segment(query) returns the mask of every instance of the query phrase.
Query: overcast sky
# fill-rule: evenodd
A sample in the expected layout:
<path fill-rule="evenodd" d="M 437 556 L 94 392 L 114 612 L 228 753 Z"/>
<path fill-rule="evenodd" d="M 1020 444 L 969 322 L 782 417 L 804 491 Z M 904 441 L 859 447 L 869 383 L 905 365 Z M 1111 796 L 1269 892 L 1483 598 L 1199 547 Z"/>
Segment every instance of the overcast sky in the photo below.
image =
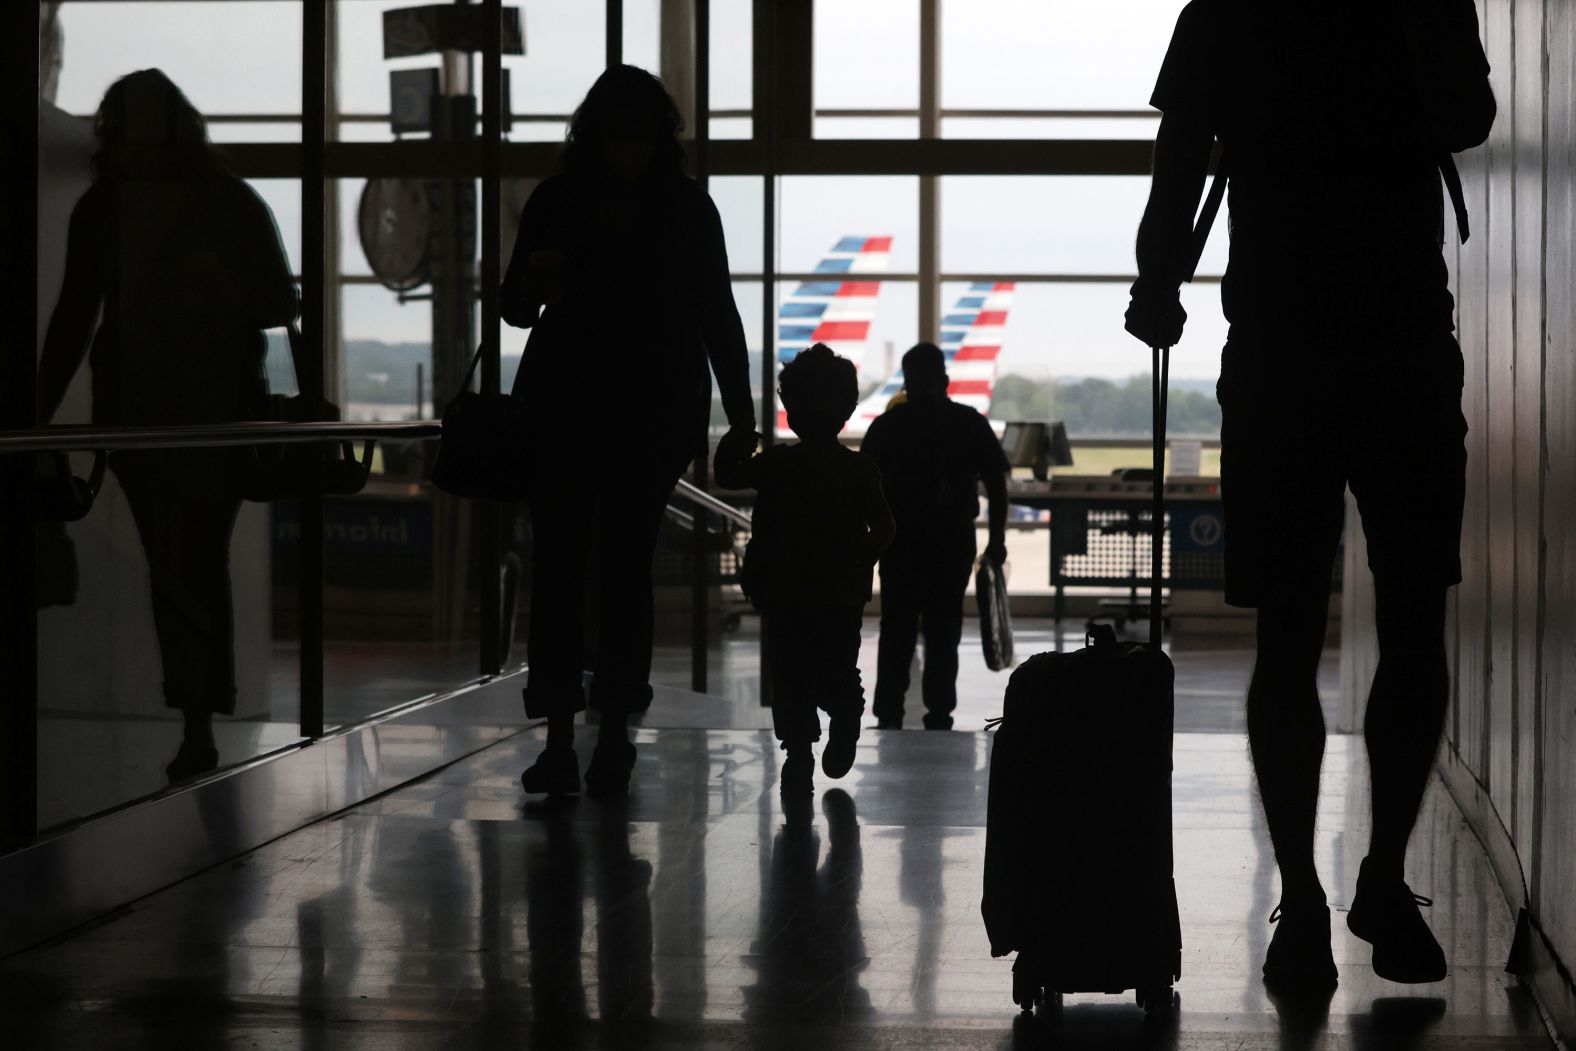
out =
<path fill-rule="evenodd" d="M 943 0 L 943 107 L 1143 110 L 1182 0 Z M 136 68 L 160 66 L 208 113 L 299 112 L 300 4 L 253 1 L 66 4 L 61 10 L 66 42 L 58 103 L 71 112 L 91 112 L 112 80 Z M 941 185 L 943 270 L 1075 274 L 1132 272 L 1132 240 L 1148 186 L 1139 178 L 950 177 Z M 819 109 L 918 106 L 918 0 L 823 0 L 816 5 L 815 103 Z M 1123 285 L 1022 285 L 1008 319 L 1003 369 L 1038 375 L 1127 375 L 1148 369 L 1148 351 L 1122 333 Z M 901 177 L 800 177 L 781 180 L 780 266 L 807 270 L 841 235 L 892 235 L 894 272 L 916 269 L 918 179 Z M 515 113 L 568 113 L 603 66 L 602 6 L 585 0 L 523 0 L 527 55 L 509 60 Z M 388 62 L 381 56 L 381 12 L 409 0 L 344 0 L 340 5 L 340 103 L 346 112 L 387 112 L 389 69 L 433 65 L 431 57 Z M 750 0 L 713 0 L 713 108 L 750 106 Z M 430 317 L 421 304 L 399 305 L 381 288 L 351 288 L 345 298 L 345 336 L 426 341 Z M 1213 377 L 1225 331 L 1214 283 L 1184 290 L 1192 322 L 1173 365 L 1178 377 Z M 714 179 L 736 271 L 760 268 L 761 189 L 758 179 Z M 1148 136 L 1154 121 L 1020 122 L 953 120 L 944 135 Z M 868 362 L 879 362 L 886 342 L 900 352 L 917 338 L 915 287 L 895 284 L 882 289 Z M 655 67 L 659 0 L 625 0 L 625 60 Z M 289 180 L 258 184 L 275 211 L 293 259 L 299 257 L 299 187 Z M 912 137 L 915 121 L 822 121 L 818 135 Z M 216 139 L 299 139 L 299 125 L 218 126 Z M 742 287 L 737 296 L 753 346 L 759 343 L 760 291 Z M 519 125 L 515 138 L 561 139 L 560 124 Z M 1224 263 L 1224 233 L 1214 238 L 1202 272 L 1219 273 Z M 345 137 L 387 138 L 385 125 L 351 125 Z M 352 233 L 346 247 L 346 271 L 366 271 Z M 345 186 L 348 205 L 360 186 Z M 738 123 L 716 133 L 742 133 Z"/>

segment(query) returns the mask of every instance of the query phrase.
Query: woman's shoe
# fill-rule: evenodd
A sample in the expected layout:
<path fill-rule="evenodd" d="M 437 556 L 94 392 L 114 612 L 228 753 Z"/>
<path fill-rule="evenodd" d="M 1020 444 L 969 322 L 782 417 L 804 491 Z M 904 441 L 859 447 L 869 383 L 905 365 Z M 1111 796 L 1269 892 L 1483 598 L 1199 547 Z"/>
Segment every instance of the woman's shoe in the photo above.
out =
<path fill-rule="evenodd" d="M 211 745 L 195 745 L 183 740 L 176 755 L 166 767 L 166 773 L 169 783 L 174 784 L 194 778 L 217 768 L 217 748 Z"/>
<path fill-rule="evenodd" d="M 553 796 L 577 794 L 581 789 L 577 755 L 572 747 L 546 747 L 534 763 L 522 773 L 521 781 L 524 792 Z"/>
<path fill-rule="evenodd" d="M 627 791 L 632 770 L 636 757 L 636 749 L 633 743 L 628 741 L 602 741 L 595 748 L 585 776 L 586 789 L 590 794 L 602 796 L 623 794 Z"/>

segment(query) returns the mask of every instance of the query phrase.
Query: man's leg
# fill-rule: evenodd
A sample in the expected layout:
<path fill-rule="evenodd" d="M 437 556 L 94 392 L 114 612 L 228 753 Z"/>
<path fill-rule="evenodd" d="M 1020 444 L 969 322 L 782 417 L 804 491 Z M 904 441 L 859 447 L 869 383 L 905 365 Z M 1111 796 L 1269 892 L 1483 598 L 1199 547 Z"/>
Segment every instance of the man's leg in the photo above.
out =
<path fill-rule="evenodd" d="M 923 609 L 924 665 L 922 676 L 922 692 L 926 710 L 925 725 L 928 729 L 950 729 L 957 701 L 956 682 L 959 665 L 958 651 L 962 636 L 964 599 L 973 562 L 972 542 L 966 556 L 960 553 L 938 559 L 929 568 L 931 576 L 927 582 Z"/>
<path fill-rule="evenodd" d="M 1432 334 L 1396 333 L 1392 353 L 1372 355 L 1369 361 L 1386 362 L 1357 403 L 1357 424 L 1348 458 L 1351 488 L 1361 513 L 1374 582 L 1379 663 L 1370 692 L 1364 727 L 1371 774 L 1372 818 L 1370 853 L 1361 866 L 1346 923 L 1352 932 L 1373 946 L 1372 965 L 1379 977 L 1406 983 L 1434 982 L 1448 975 L 1447 959 L 1417 906 L 1429 902 L 1414 895 L 1403 876 L 1405 851 L 1433 767 L 1448 705 L 1449 677 L 1444 638 L 1447 589 L 1462 577 L 1459 555 L 1467 457 L 1464 442 L 1467 427 L 1460 406 L 1464 362 L 1454 338 L 1442 330 Z"/>
<path fill-rule="evenodd" d="M 1430 777 L 1448 703 L 1448 674 L 1443 637 L 1446 586 L 1405 586 L 1376 574 L 1376 624 L 1381 652 L 1364 722 L 1372 785 L 1372 828 L 1369 854 L 1361 866 L 1347 922 L 1352 932 L 1373 945 L 1373 968 L 1382 977 L 1407 984 L 1443 980 L 1448 970 L 1444 954 L 1417 907 L 1428 900 L 1416 898 L 1402 876 L 1405 850 Z"/>
<path fill-rule="evenodd" d="M 1406 846 L 1432 772 L 1448 706 L 1449 676 L 1444 640 L 1446 590 L 1442 587 L 1403 587 L 1376 579 L 1376 621 L 1380 658 L 1369 695 L 1364 731 L 1372 778 L 1372 823 L 1368 869 L 1385 879 L 1402 879 Z"/>
<path fill-rule="evenodd" d="M 905 698 L 910 682 L 909 671 L 917 641 L 920 610 L 918 590 L 913 579 L 913 560 L 898 552 L 889 552 L 882 560 L 880 567 L 881 609 L 877 677 L 873 701 L 873 712 L 879 724 L 902 725 Z"/>
<path fill-rule="evenodd" d="M 1246 702 L 1249 743 L 1267 823 L 1281 877 L 1283 907 L 1323 906 L 1326 898 L 1314 865 L 1314 836 L 1321 767 L 1325 743 L 1325 726 L 1317 688 L 1317 670 L 1324 643 L 1328 597 L 1327 589 L 1296 596 L 1286 596 L 1260 606 L 1257 623 L 1257 656 Z"/>

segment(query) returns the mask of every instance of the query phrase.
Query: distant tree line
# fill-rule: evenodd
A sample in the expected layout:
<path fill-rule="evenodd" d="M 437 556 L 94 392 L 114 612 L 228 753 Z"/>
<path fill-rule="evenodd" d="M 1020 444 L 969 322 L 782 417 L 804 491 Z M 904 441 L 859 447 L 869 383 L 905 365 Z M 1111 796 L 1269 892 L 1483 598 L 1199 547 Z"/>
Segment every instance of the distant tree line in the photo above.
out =
<path fill-rule="evenodd" d="M 1152 429 L 1151 374 L 1135 375 L 1120 383 L 1098 378 L 1037 380 L 1013 373 L 998 377 L 988 416 L 995 420 L 1062 421 L 1071 439 L 1104 437 L 1147 437 Z M 1168 433 L 1177 436 L 1216 438 L 1220 430 L 1220 410 L 1210 384 L 1194 382 L 1172 383 L 1168 393 Z"/>
<path fill-rule="evenodd" d="M 1063 421 L 1071 438 L 1146 437 L 1151 429 L 1150 376 L 1146 372 L 1117 383 L 1100 378 L 1060 379 L 1035 379 L 1016 374 L 1001 375 L 997 381 L 989 414 L 995 420 Z M 424 343 L 388 343 L 372 340 L 346 340 L 342 370 L 350 402 L 412 407 L 416 394 L 416 364 L 421 363 L 426 371 L 427 396 L 431 398 L 431 347 Z M 1173 381 L 1169 395 L 1168 431 L 1171 435 L 1214 438 L 1219 436 L 1220 414 L 1210 381 Z M 271 385 L 275 391 L 294 390 L 295 380 L 283 334 L 271 333 L 267 363 Z M 719 400 L 713 401 L 713 424 L 726 424 Z M 751 354 L 751 375 L 759 374 L 759 354 Z M 512 361 L 506 364 L 505 374 L 513 372 Z"/>

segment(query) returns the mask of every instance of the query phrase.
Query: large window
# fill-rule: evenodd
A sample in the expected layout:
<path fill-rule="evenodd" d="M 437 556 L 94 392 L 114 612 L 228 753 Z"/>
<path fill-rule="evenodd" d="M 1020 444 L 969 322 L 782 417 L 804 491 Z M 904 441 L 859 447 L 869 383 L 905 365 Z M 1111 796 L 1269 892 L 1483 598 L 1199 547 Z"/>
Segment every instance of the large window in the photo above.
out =
<path fill-rule="evenodd" d="M 965 300 L 974 284 L 1007 278 L 1012 280 L 998 362 L 998 394 L 990 413 L 999 420 L 1049 417 L 1067 422 L 1071 437 L 1105 439 L 1148 435 L 1147 397 L 1111 400 L 1108 384 L 1124 387 L 1136 378 L 1147 393 L 1150 353 L 1121 327 L 1133 268 L 1133 240 L 1148 191 L 1148 179 L 1130 176 L 949 176 L 941 179 L 940 255 L 943 278 L 941 301 L 944 314 Z M 1191 395 L 1211 388 L 1225 334 L 1224 321 L 1214 300 L 1225 261 L 1226 233 L 1214 231 L 1198 272 L 1204 280 L 1184 291 L 1190 321 L 1186 338 L 1172 358 L 1173 385 L 1178 387 L 1176 433 L 1213 437 L 1219 422 L 1213 406 L 1195 406 Z M 1046 389 L 1032 398 L 1023 395 L 1027 385 Z"/>
<path fill-rule="evenodd" d="M 301 5 L 273 0 L 232 0 L 225 2 L 64 3 L 59 8 L 61 59 L 58 87 L 53 103 L 70 114 L 92 114 L 114 80 L 145 67 L 161 69 L 208 118 L 213 139 L 222 142 L 300 142 Z"/>
<path fill-rule="evenodd" d="M 38 253 L 42 303 L 59 287 L 70 208 L 90 183 L 91 117 L 110 84 L 136 69 L 160 67 L 204 114 L 227 166 L 250 184 L 275 217 L 287 263 L 321 320 L 321 380 L 349 421 L 395 421 L 438 416 L 478 342 L 483 260 L 496 243 L 506 261 L 521 206 L 534 186 L 557 170 L 567 120 L 613 55 L 662 75 L 686 112 L 690 139 L 703 118 L 713 144 L 693 152 L 692 173 L 707 178 L 723 222 L 764 423 L 774 424 L 774 363 L 819 340 L 858 361 L 866 407 L 884 405 L 900 355 L 922 339 L 959 352 L 960 395 L 998 419 L 1060 419 L 1068 424 L 1083 471 L 1142 459 L 1149 354 L 1121 329 L 1156 117 L 1146 104 L 1182 0 L 1108 0 L 1095 4 L 1000 0 L 814 0 L 812 22 L 786 28 L 808 5 L 710 0 L 707 48 L 698 47 L 690 2 L 621 0 L 622 36 L 609 42 L 610 6 L 590 0 L 505 0 L 521 18 L 524 54 L 503 55 L 511 117 L 496 172 L 484 171 L 483 150 L 434 148 L 430 128 L 394 128 L 390 74 L 422 73 L 440 92 L 480 94 L 482 62 L 439 55 L 384 58 L 384 14 L 422 0 L 336 0 L 332 5 L 266 0 L 59 4 L 58 85 L 47 80 L 41 211 L 52 232 Z M 431 447 L 383 442 L 365 495 L 324 507 L 323 633 L 314 642 L 303 606 L 301 541 L 314 520 L 290 499 L 243 507 L 230 553 L 236 593 L 255 613 L 236 625 L 238 711 L 258 724 L 228 729 L 224 760 L 251 755 L 295 733 L 314 645 L 324 650 L 331 726 L 454 680 L 482 665 L 480 640 L 501 616 L 479 596 L 520 538 L 505 522 L 496 531 L 430 494 Z M 83 569 L 80 601 L 45 612 L 44 702 L 74 719 L 83 697 L 107 716 L 163 714 L 137 529 L 116 480 L 91 516 L 69 526 Z M 1226 241 L 1223 222 L 1184 301 L 1191 321 L 1173 362 L 1173 434 L 1213 437 L 1212 385 L 1225 332 L 1216 300 Z M 401 180 L 379 220 L 396 231 L 438 228 L 434 202 L 449 194 L 448 245 L 462 258 L 440 291 L 431 265 L 394 290 L 380 280 L 362 242 L 360 202 L 369 182 Z M 317 107 L 302 105 L 303 51 L 317 38 L 325 42 L 324 140 L 300 145 Z M 272 330 L 266 366 L 274 394 L 304 389 L 280 328 Z M 80 639 L 111 639 L 125 664 L 88 682 Z M 92 800 L 60 795 L 55 820 L 146 789 L 127 780 Z M 499 343 L 502 384 L 512 383 L 526 333 L 506 328 Z M 54 422 L 89 420 L 91 386 L 82 374 Z M 481 194 L 499 178 L 499 229 L 482 229 Z M 46 781 L 69 789 L 73 771 L 52 770 Z M 709 79 L 694 76 L 701 51 L 710 51 Z"/>
<path fill-rule="evenodd" d="M 1146 104 L 1182 0 L 1103 0 L 1099 3 L 1026 3 L 1019 0 L 941 0 L 940 87 L 943 136 L 953 138 L 1151 138 L 1158 123 Z"/>
<path fill-rule="evenodd" d="M 856 4 L 838 0 L 816 0 L 813 77 L 816 136 L 826 138 L 891 139 L 914 138 L 919 135 L 920 75 L 920 0 L 862 0 Z"/>

